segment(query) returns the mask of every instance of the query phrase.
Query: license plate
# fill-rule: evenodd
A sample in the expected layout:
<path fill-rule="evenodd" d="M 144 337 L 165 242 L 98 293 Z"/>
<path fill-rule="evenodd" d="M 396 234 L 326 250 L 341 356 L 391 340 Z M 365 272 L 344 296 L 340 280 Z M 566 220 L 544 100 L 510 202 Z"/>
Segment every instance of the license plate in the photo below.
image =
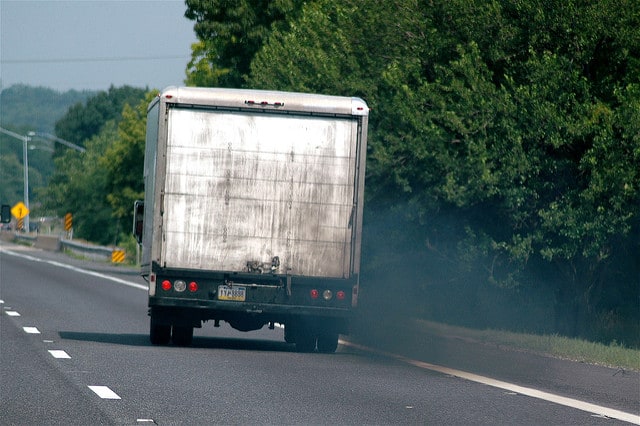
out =
<path fill-rule="evenodd" d="M 218 287 L 218 300 L 233 301 L 245 301 L 246 297 L 246 287 L 230 287 L 222 285 Z"/>

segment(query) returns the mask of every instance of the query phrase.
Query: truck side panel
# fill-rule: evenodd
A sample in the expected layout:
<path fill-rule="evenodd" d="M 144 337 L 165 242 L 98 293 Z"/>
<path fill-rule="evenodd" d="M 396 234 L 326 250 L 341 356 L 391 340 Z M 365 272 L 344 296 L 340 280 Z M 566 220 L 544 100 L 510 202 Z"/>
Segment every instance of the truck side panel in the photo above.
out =
<path fill-rule="evenodd" d="M 167 158 L 163 204 L 161 266 L 224 271 L 247 271 L 249 266 L 272 265 L 274 257 L 279 259 L 275 273 L 315 277 L 349 278 L 352 272 L 354 232 L 353 224 L 355 172 L 358 138 L 358 120 L 353 118 L 346 118 L 173 107 L 168 110 Z"/>
<path fill-rule="evenodd" d="M 154 206 L 156 201 L 157 153 L 158 148 L 159 126 L 160 103 L 157 99 L 150 107 L 148 111 L 146 127 L 146 138 L 144 164 L 143 168 L 145 187 L 144 206 L 145 204 L 144 215 L 142 241 L 142 252 L 141 265 L 143 271 L 148 271 L 150 267 L 152 255 L 151 249 L 154 232 Z"/>

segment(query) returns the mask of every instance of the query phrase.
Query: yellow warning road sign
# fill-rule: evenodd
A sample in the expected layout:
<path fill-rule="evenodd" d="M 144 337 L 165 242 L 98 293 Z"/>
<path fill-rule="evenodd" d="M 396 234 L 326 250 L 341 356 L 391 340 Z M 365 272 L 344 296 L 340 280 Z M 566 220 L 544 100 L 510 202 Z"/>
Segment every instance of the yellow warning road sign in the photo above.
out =
<path fill-rule="evenodd" d="M 64 218 L 64 220 L 65 226 L 64 224 L 65 231 L 70 231 L 72 227 L 72 215 L 71 213 L 67 213 Z"/>
<path fill-rule="evenodd" d="M 112 253 L 112 262 L 115 263 L 121 263 L 124 261 L 125 257 L 125 251 L 121 250 L 113 250 Z"/>
<path fill-rule="evenodd" d="M 12 215 L 18 219 L 22 219 L 28 215 L 29 214 L 29 210 L 23 202 L 19 202 L 15 204 L 11 210 Z"/>

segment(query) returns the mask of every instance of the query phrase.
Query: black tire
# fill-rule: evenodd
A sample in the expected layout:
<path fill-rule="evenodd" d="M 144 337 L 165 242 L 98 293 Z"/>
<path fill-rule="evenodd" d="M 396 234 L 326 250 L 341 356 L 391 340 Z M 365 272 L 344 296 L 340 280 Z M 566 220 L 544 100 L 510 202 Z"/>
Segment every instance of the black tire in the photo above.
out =
<path fill-rule="evenodd" d="M 189 326 L 173 326 L 172 339 L 174 344 L 178 346 L 187 346 L 191 345 L 193 338 L 193 327 Z"/>
<path fill-rule="evenodd" d="M 317 344 L 318 352 L 325 353 L 333 353 L 337 350 L 338 342 L 339 337 L 337 333 L 336 334 L 332 333 L 323 333 L 318 336 L 317 340 Z"/>
<path fill-rule="evenodd" d="M 290 326 L 285 324 L 284 329 L 284 339 L 286 343 L 291 344 L 295 343 L 295 334 L 293 330 L 293 327 Z"/>
<path fill-rule="evenodd" d="M 303 352 L 307 353 L 310 352 L 314 352 L 316 347 L 316 335 L 308 331 L 301 330 L 301 331 L 295 334 L 295 338 L 296 350 L 299 352 Z"/>
<path fill-rule="evenodd" d="M 169 343 L 171 335 L 171 326 L 163 324 L 158 324 L 158 320 L 157 322 L 152 315 L 150 322 L 150 340 L 153 345 L 166 345 Z"/>

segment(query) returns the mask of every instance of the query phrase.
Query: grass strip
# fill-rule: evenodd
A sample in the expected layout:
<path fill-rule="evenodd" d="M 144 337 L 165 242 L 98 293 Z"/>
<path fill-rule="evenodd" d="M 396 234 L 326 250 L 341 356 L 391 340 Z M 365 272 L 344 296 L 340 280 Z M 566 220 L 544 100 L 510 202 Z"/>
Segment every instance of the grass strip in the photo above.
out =
<path fill-rule="evenodd" d="M 428 332 L 443 336 L 455 336 L 476 341 L 483 343 L 500 345 L 522 350 L 527 350 L 565 359 L 623 369 L 640 371 L 640 350 L 627 348 L 615 342 L 608 345 L 554 334 L 550 335 L 541 335 L 518 333 L 508 331 L 488 329 L 482 330 L 471 329 L 423 320 L 416 320 L 416 326 Z"/>

